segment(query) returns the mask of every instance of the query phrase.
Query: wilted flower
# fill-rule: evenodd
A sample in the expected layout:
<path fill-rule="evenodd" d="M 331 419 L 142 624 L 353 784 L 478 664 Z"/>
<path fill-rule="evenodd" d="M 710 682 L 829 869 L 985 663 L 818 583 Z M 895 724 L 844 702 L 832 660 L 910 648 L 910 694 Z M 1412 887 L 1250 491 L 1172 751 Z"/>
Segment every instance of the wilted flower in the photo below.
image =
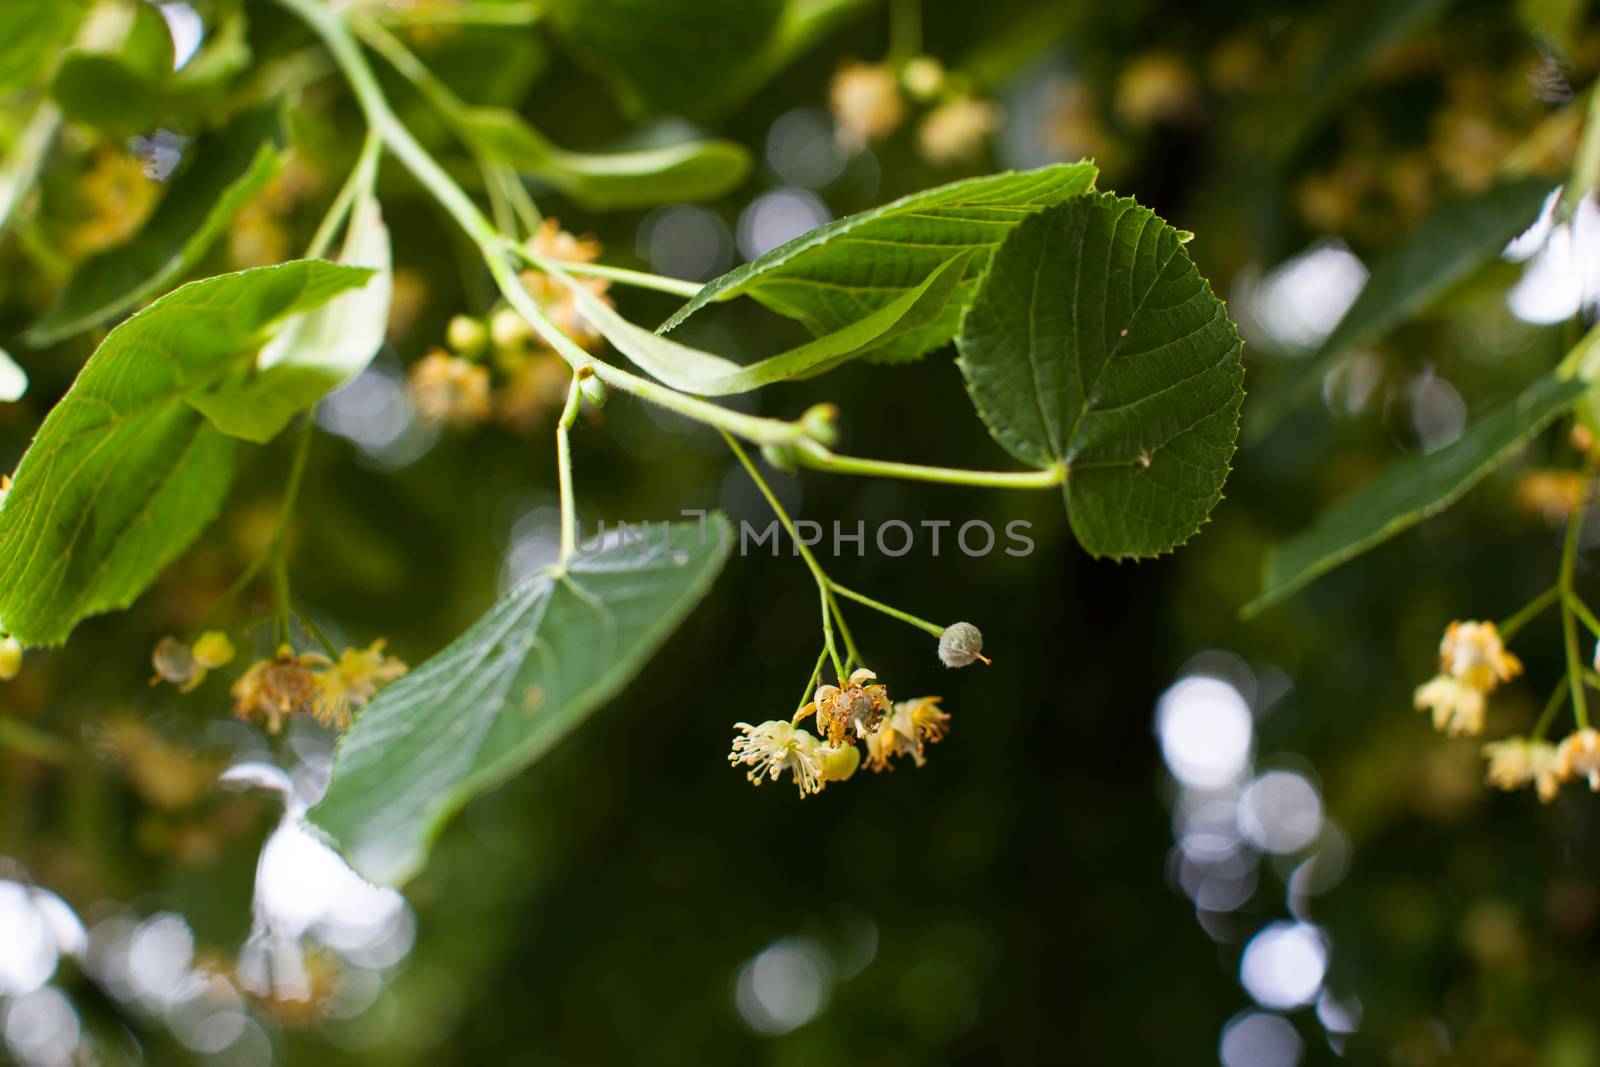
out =
<path fill-rule="evenodd" d="M 884 65 L 866 63 L 853 59 L 845 59 L 838 68 L 830 85 L 829 102 L 843 139 L 857 147 L 889 135 L 905 121 L 907 109 L 894 72 Z"/>
<path fill-rule="evenodd" d="M 1600 731 L 1590 728 L 1578 730 L 1561 741 L 1557 748 L 1556 773 L 1562 781 L 1586 779 L 1592 791 L 1600 791 Z"/>
<path fill-rule="evenodd" d="M 384 653 L 385 640 L 380 638 L 364 649 L 346 648 L 337 663 L 316 675 L 321 692 L 319 719 L 341 730 L 349 726 L 352 709 L 364 708 L 383 686 L 405 674 L 408 669 L 405 663 Z"/>
<path fill-rule="evenodd" d="M 946 667 L 959 668 L 980 660 L 987 665 L 992 661 L 982 655 L 983 637 L 977 626 L 964 622 L 958 622 L 946 628 L 939 638 L 939 657 Z"/>
<path fill-rule="evenodd" d="M 816 690 L 813 702 L 804 706 L 796 716 L 799 720 L 815 712 L 819 731 L 832 746 L 842 744 L 852 733 L 855 738 L 867 738 L 876 730 L 891 707 L 885 686 L 865 684 L 876 678 L 875 672 L 860 667 L 846 680 L 842 679 L 839 686 L 823 685 Z"/>
<path fill-rule="evenodd" d="M 234 715 L 246 722 L 259 715 L 269 733 L 278 733 L 286 716 L 298 713 L 311 714 L 327 724 L 328 716 L 322 705 L 322 688 L 318 673 L 331 667 L 331 662 L 322 654 L 307 652 L 296 655 L 286 643 L 279 648 L 274 658 L 254 662 L 230 689 L 236 700 Z"/>
<path fill-rule="evenodd" d="M 489 372 L 487 368 L 436 349 L 426 355 L 411 368 L 409 380 L 414 401 L 420 413 L 428 419 L 447 422 L 459 427 L 469 426 L 485 420 L 491 412 Z"/>
<path fill-rule="evenodd" d="M 1542 802 L 1549 803 L 1558 793 L 1562 778 L 1559 769 L 1559 756 L 1557 747 L 1547 742 L 1519 737 L 1513 737 L 1484 745 L 1482 751 L 1489 761 L 1486 777 L 1488 783 L 1502 790 L 1514 790 L 1532 784 Z"/>
<path fill-rule="evenodd" d="M 945 735 L 950 716 L 938 707 L 941 697 L 933 696 L 895 703 L 891 714 L 867 740 L 868 766 L 876 772 L 892 768 L 892 758 L 909 754 L 917 766 L 925 764 L 925 744 L 939 742 Z"/>
<path fill-rule="evenodd" d="M 923 159 L 936 166 L 945 166 L 969 160 L 979 154 L 998 124 L 998 111 L 992 102 L 966 97 L 952 100 L 937 107 L 923 118 L 917 127 L 917 148 Z"/>
<path fill-rule="evenodd" d="M 824 747 L 818 738 L 786 721 L 774 720 L 758 724 L 736 723 L 735 727 L 742 735 L 735 737 L 729 756 L 730 764 L 750 766 L 746 776 L 749 781 L 759 786 L 764 778 L 776 780 L 786 771 L 791 772 L 802 797 L 819 792 L 824 786 L 826 769 Z"/>

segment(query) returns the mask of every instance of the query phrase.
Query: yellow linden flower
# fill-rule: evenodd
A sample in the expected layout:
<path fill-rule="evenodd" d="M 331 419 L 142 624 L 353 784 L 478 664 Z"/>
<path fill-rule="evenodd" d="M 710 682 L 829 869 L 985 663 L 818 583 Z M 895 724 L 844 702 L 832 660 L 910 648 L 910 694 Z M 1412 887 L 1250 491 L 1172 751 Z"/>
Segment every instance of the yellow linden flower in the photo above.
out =
<path fill-rule="evenodd" d="M 352 709 L 364 708 L 383 686 L 405 674 L 409 668 L 404 662 L 384 654 L 385 640 L 380 638 L 363 650 L 347 648 L 341 654 L 338 664 L 317 674 L 317 683 L 321 691 L 319 719 L 341 730 L 350 725 Z"/>
<path fill-rule="evenodd" d="M 1527 471 L 1520 476 L 1516 489 L 1515 500 L 1519 509 L 1541 518 L 1552 526 L 1563 525 L 1572 510 L 1581 505 L 1585 489 L 1585 482 L 1581 472 L 1539 469 Z"/>
<path fill-rule="evenodd" d="M 430 420 L 447 422 L 457 427 L 467 427 L 485 420 L 491 413 L 489 370 L 482 366 L 434 349 L 410 369 L 409 380 L 413 399 L 419 412 Z"/>
<path fill-rule="evenodd" d="M 829 88 L 829 103 L 843 139 L 848 143 L 858 147 L 888 135 L 901 126 L 907 115 L 907 106 L 901 94 L 895 73 L 886 66 L 866 63 L 853 59 L 845 59 L 837 69 Z"/>
<path fill-rule="evenodd" d="M 925 745 L 943 740 L 948 728 L 949 714 L 939 708 L 940 697 L 924 697 L 895 704 L 891 715 L 867 741 L 869 767 L 876 772 L 892 769 L 892 760 L 897 756 L 910 755 L 918 768 L 925 764 Z"/>
<path fill-rule="evenodd" d="M 811 733 L 797 728 L 790 722 L 775 720 L 758 724 L 736 723 L 735 727 L 742 735 L 735 738 L 729 756 L 729 763 L 751 767 L 746 774 L 748 780 L 759 787 L 764 778 L 776 781 L 786 770 L 791 773 L 802 797 L 821 791 L 827 779 L 826 757 L 822 743 Z"/>
<path fill-rule="evenodd" d="M 1441 672 L 1485 693 L 1492 692 L 1500 683 L 1508 681 L 1520 674 L 1523 668 L 1519 659 L 1507 651 L 1495 624 L 1490 621 L 1453 621 L 1447 628 L 1440 645 L 1440 660 Z"/>
<path fill-rule="evenodd" d="M 1446 732 L 1451 736 L 1474 735 L 1482 731 L 1486 699 L 1482 690 L 1449 676 L 1440 675 L 1416 689 L 1413 705 L 1419 710 L 1431 710 L 1434 729 Z"/>
<path fill-rule="evenodd" d="M 225 633 L 212 630 L 203 633 L 195 642 L 192 651 L 195 659 L 204 669 L 216 669 L 226 665 L 232 661 L 235 655 L 235 648 Z"/>
<path fill-rule="evenodd" d="M 1558 769 L 1559 759 L 1557 747 L 1547 742 L 1514 737 L 1484 745 L 1482 751 L 1489 761 L 1486 776 L 1487 783 L 1499 789 L 1510 791 L 1532 784 L 1542 802 L 1549 803 L 1558 793 L 1562 780 Z"/>
<path fill-rule="evenodd" d="M 917 148 L 923 159 L 936 166 L 946 166 L 969 160 L 978 155 L 998 125 L 1000 113 L 991 102 L 970 98 L 959 98 L 940 105 L 922 119 L 917 128 Z"/>
<path fill-rule="evenodd" d="M 842 679 L 839 686 L 823 685 L 816 690 L 813 702 L 804 706 L 796 716 L 797 722 L 814 713 L 817 717 L 818 729 L 831 745 L 841 745 L 851 733 L 859 739 L 870 738 L 891 708 L 885 685 L 866 685 L 876 677 L 875 673 L 863 667 L 853 672 L 847 680 Z"/>
<path fill-rule="evenodd" d="M 602 250 L 601 244 L 592 236 L 580 238 L 561 228 L 558 220 L 552 216 L 543 219 L 537 231 L 528 243 L 529 249 L 539 258 L 568 262 L 592 263 L 597 260 Z"/>
<path fill-rule="evenodd" d="M 1600 731 L 1591 728 L 1578 730 L 1561 741 L 1557 747 L 1556 772 L 1562 781 L 1586 779 L 1592 791 L 1600 791 Z"/>
<path fill-rule="evenodd" d="M 288 645 L 282 645 L 273 659 L 260 660 L 250 665 L 230 689 L 235 701 L 234 715 L 245 722 L 260 715 L 268 732 L 278 733 L 286 716 L 298 713 L 311 714 L 323 722 L 327 714 L 321 706 L 321 690 L 318 673 L 331 667 L 331 661 L 317 653 L 307 652 L 296 655 Z"/>

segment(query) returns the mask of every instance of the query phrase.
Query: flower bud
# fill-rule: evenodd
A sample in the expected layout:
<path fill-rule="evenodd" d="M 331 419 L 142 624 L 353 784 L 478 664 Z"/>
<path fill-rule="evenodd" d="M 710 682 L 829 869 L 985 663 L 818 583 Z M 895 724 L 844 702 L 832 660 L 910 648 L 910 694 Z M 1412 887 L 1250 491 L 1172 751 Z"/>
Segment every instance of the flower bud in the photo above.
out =
<path fill-rule="evenodd" d="M 901 71 L 901 82 L 908 95 L 914 100 L 920 103 L 927 103 L 933 100 L 944 88 L 946 73 L 939 60 L 931 56 L 919 55 L 907 61 Z"/>
<path fill-rule="evenodd" d="M 769 444 L 762 446 L 761 453 L 766 462 L 775 469 L 784 473 L 793 474 L 797 472 L 798 466 L 795 450 L 792 444 L 775 445 Z"/>
<path fill-rule="evenodd" d="M 13 637 L 7 636 L 0 643 L 0 681 L 9 681 L 15 678 L 20 670 L 23 658 L 23 649 L 20 643 Z"/>
<path fill-rule="evenodd" d="M 823 745 L 818 749 L 822 759 L 822 780 L 826 782 L 847 780 L 854 774 L 861 762 L 860 750 L 853 744 L 845 745 Z"/>
<path fill-rule="evenodd" d="M 939 640 L 939 658 L 947 667 L 958 668 L 967 666 L 980 659 L 987 665 L 990 661 L 982 655 L 983 637 L 977 627 L 965 622 L 957 622 L 944 630 Z"/>
<path fill-rule="evenodd" d="M 495 312 L 489 320 L 489 332 L 496 349 L 508 349 L 520 346 L 530 340 L 532 335 L 531 327 L 521 315 L 512 308 L 507 307 Z"/>
<path fill-rule="evenodd" d="M 608 395 L 607 386 L 591 371 L 586 374 L 580 373 L 579 380 L 579 386 L 582 397 L 596 408 L 603 407 L 607 401 Z"/>
<path fill-rule="evenodd" d="M 152 654 L 152 663 L 158 679 L 182 686 L 193 680 L 202 669 L 188 645 L 176 637 L 166 636 L 158 642 Z"/>
<path fill-rule="evenodd" d="M 460 354 L 471 354 L 482 348 L 488 342 L 489 334 L 483 321 L 466 315 L 455 315 L 448 324 L 446 334 L 446 342 L 451 349 Z"/>
<path fill-rule="evenodd" d="M 826 446 L 833 446 L 838 439 L 837 419 L 840 410 L 834 403 L 822 403 L 811 406 L 802 416 L 799 422 L 809 437 Z"/>
<path fill-rule="evenodd" d="M 211 630 L 203 633 L 196 641 L 192 650 L 193 659 L 206 669 L 215 669 L 227 665 L 235 657 L 235 648 L 226 634 L 220 631 Z"/>

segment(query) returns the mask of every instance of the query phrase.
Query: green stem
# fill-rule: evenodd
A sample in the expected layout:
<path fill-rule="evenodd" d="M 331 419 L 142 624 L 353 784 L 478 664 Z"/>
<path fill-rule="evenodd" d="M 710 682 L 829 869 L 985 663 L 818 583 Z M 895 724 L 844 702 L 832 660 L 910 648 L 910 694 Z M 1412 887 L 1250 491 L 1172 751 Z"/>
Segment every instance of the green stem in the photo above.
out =
<path fill-rule="evenodd" d="M 579 411 L 581 399 L 581 375 L 573 374 L 565 407 L 557 424 L 557 453 L 560 508 L 560 553 L 558 566 L 564 567 L 576 551 L 576 517 L 569 436 Z"/>
<path fill-rule="evenodd" d="M 829 656 L 829 649 L 825 644 L 819 655 L 806 684 L 800 701 L 797 706 L 797 710 L 812 702 L 815 688 L 819 685 L 822 669 Z"/>
<path fill-rule="evenodd" d="M 1497 625 L 1503 640 L 1509 642 L 1514 635 L 1562 596 L 1562 590 L 1558 584 L 1544 591 Z"/>
<path fill-rule="evenodd" d="M 1595 637 L 1600 637 L 1600 621 L 1586 604 L 1574 593 L 1569 593 L 1565 599 L 1574 612 Z"/>
<path fill-rule="evenodd" d="M 819 443 L 808 439 L 797 442 L 794 455 L 801 465 L 838 474 L 848 474 L 990 488 L 1043 489 L 1059 486 L 1066 480 L 1067 467 L 1059 465 L 1038 471 L 1016 472 L 997 472 L 938 467 L 867 459 L 836 454 Z"/>
<path fill-rule="evenodd" d="M 268 560 L 276 555 L 281 556 L 281 549 L 306 467 L 313 430 L 313 425 L 307 417 L 302 424 L 296 443 L 277 520 L 264 550 L 253 559 L 189 634 L 188 643 L 192 645 L 217 617 L 219 613 L 241 593 L 257 575 Z"/>
<path fill-rule="evenodd" d="M 1568 694 L 1567 686 L 1557 686 L 1552 693 L 1540 715 L 1530 735 L 1531 740 L 1538 741 L 1543 739 L 1555 715 Z"/>
<path fill-rule="evenodd" d="M 68 742 L 9 716 L 0 713 L 0 747 L 10 748 L 32 758 L 58 765 L 63 765 L 69 762 L 73 754 L 73 748 Z"/>
<path fill-rule="evenodd" d="M 788 444 L 804 439 L 804 430 L 796 424 L 745 415 L 669 389 L 615 366 L 594 359 L 553 324 L 520 281 L 506 254 L 513 247 L 393 113 L 370 67 L 341 16 L 316 0 L 277 0 L 300 19 L 322 40 L 346 79 L 370 125 L 401 162 L 476 244 L 504 298 L 530 325 L 539 336 L 577 371 L 587 365 L 606 384 L 689 418 L 760 444 Z"/>
<path fill-rule="evenodd" d="M 836 673 L 841 681 L 846 677 L 845 667 L 840 661 L 835 644 L 835 640 L 830 609 L 830 600 L 825 586 L 819 583 L 818 587 L 824 637 L 826 650 L 832 661 Z"/>
<path fill-rule="evenodd" d="M 370 127 L 365 136 L 356 162 L 329 208 L 308 246 L 305 259 L 322 258 L 340 227 L 346 219 L 357 196 L 363 191 L 370 191 L 376 177 L 377 167 L 383 145 L 382 138 Z"/>
<path fill-rule="evenodd" d="M 830 586 L 834 592 L 936 636 L 941 636 L 946 628 L 933 623 L 875 600 L 865 595 L 845 587 L 830 579 Z"/>
<path fill-rule="evenodd" d="M 435 0 L 388 9 L 381 9 L 372 17 L 380 19 L 386 24 L 409 26 L 526 26 L 537 22 L 544 14 L 546 4 L 533 2 L 477 3 L 454 0 Z"/>
<path fill-rule="evenodd" d="M 306 612 L 298 610 L 294 613 L 304 628 L 324 649 L 332 660 L 337 663 L 341 655 L 336 647 L 324 632 Z"/>
<path fill-rule="evenodd" d="M 1579 729 L 1588 729 L 1586 698 L 1582 676 L 1583 664 L 1578 644 L 1576 620 L 1570 601 L 1575 600 L 1574 581 L 1576 557 L 1583 516 L 1583 507 L 1573 507 L 1569 516 L 1563 548 L 1558 583 L 1562 598 L 1562 619 L 1564 650 L 1567 664 L 1568 686 L 1572 696 L 1574 715 Z M 1584 482 L 1593 475 L 1593 464 L 1587 464 L 1584 470 Z"/>
<path fill-rule="evenodd" d="M 853 666 L 865 666 L 865 662 L 856 645 L 845 617 L 833 592 L 833 580 L 824 576 L 828 584 L 825 592 L 846 647 L 845 672 Z M 845 673 L 841 673 L 841 678 L 847 677 Z"/>
<path fill-rule="evenodd" d="M 626 285 L 686 297 L 693 297 L 704 287 L 698 283 L 640 271 L 599 264 L 563 260 L 553 266 L 568 274 L 586 275 L 605 278 Z M 546 260 L 526 248 L 519 246 L 513 251 L 530 266 L 549 272 L 551 266 Z"/>
<path fill-rule="evenodd" d="M 889 61 L 894 62 L 903 62 L 919 54 L 922 48 L 922 23 L 921 0 L 891 0 L 889 15 L 890 19 L 890 38 Z"/>

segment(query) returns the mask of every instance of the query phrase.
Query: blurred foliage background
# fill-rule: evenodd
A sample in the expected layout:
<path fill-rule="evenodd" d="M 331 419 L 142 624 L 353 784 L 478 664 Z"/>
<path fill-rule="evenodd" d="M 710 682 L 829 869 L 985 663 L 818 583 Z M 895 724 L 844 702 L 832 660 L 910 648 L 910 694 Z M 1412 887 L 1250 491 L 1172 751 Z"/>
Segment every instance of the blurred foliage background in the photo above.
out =
<path fill-rule="evenodd" d="M 1343 361 L 1314 402 L 1236 458 L 1226 497 L 1201 535 L 1175 556 L 1134 566 L 1089 560 L 1070 539 L 1055 496 L 777 475 L 783 499 L 808 520 L 1030 520 L 1037 548 L 1029 558 L 847 550 L 831 565 L 840 581 L 928 617 L 980 624 L 995 666 L 947 673 L 926 637 L 863 611 L 852 618 L 869 660 L 900 693 L 939 692 L 955 719 L 925 768 L 868 776 L 800 803 L 784 786 L 755 791 L 724 761 L 730 725 L 786 709 L 815 652 L 815 593 L 797 558 L 735 557 L 707 601 L 622 697 L 534 768 L 465 812 L 402 899 L 364 889 L 316 846 L 277 831 L 284 807 L 273 791 L 218 788 L 217 772 L 240 761 L 274 765 L 313 791 L 333 739 L 308 722 L 273 740 L 230 719 L 225 671 L 188 697 L 144 685 L 155 641 L 194 624 L 271 532 L 290 444 L 254 450 L 219 522 L 132 612 L 91 621 L 64 650 L 34 654 L 0 694 L 0 984 L 5 1051 L 21 1064 L 1131 1063 L 1584 1065 L 1600 1063 L 1596 800 L 1571 788 L 1553 804 L 1485 791 L 1475 743 L 1443 739 L 1408 707 L 1449 618 L 1503 616 L 1551 579 L 1560 535 L 1517 502 L 1517 475 L 1560 447 L 1546 439 L 1456 507 L 1249 624 L 1236 611 L 1256 593 L 1262 551 L 1393 455 L 1448 443 L 1467 419 L 1559 359 L 1574 315 L 1593 308 L 1600 230 L 1591 205 L 1580 214 L 1559 264 L 1504 259 L 1478 271 L 1414 323 Z M 1444 202 L 1487 188 L 1515 157 L 1557 174 L 1570 160 L 1600 58 L 1600 27 L 1584 0 L 1384 0 L 1374 3 L 928 2 L 836 4 L 828 32 L 704 128 L 748 145 L 757 159 L 748 181 L 714 203 L 599 214 L 535 188 L 541 208 L 603 243 L 605 262 L 705 280 L 817 223 L 964 175 L 1093 156 L 1102 180 L 1197 234 L 1190 250 L 1245 330 L 1251 394 L 1292 383 L 1375 259 Z M 404 370 L 443 340 L 451 316 L 488 314 L 494 294 L 472 251 L 392 161 L 380 185 L 399 270 L 390 345 L 374 368 L 325 404 L 292 531 L 295 590 L 341 643 L 384 638 L 417 664 L 478 615 L 513 576 L 554 557 L 553 402 L 536 391 L 514 419 L 443 429 L 417 418 Z M 293 163 L 234 219 L 196 277 L 297 255 L 354 158 L 361 125 L 346 91 L 301 28 L 272 3 L 162 4 L 175 39 L 240 18 L 251 55 L 225 92 L 289 103 Z M 70 122 L 0 256 L 0 337 L 20 335 L 80 260 L 137 230 L 192 127 L 113 133 Z M 403 37 L 468 101 L 514 105 L 560 144 L 591 150 L 672 134 L 636 121 L 560 36 L 537 24 L 452 27 L 447 15 L 413 22 L 392 2 Z M 617 397 L 576 431 L 577 487 L 585 528 L 715 506 L 765 527 L 765 506 L 712 432 Z M 972 412 L 948 348 L 911 367 L 859 363 L 742 402 L 789 418 L 822 399 L 841 404 L 848 452 L 956 466 L 1008 466 Z M 840 139 L 829 90 L 849 62 L 907 56 L 908 40 L 987 106 L 970 153 L 943 151 L 922 106 L 863 148 Z M 87 337 L 42 350 L 7 343 L 33 382 L 21 403 L 0 405 L 0 467 L 9 467 L 92 348 Z M 797 328 L 753 306 L 732 305 L 696 319 L 688 336 L 726 353 L 762 355 L 803 339 Z M 1519 646 L 1534 679 L 1560 673 L 1555 628 L 1541 623 Z M 442 151 L 449 140 L 412 91 L 392 82 L 403 118 Z M 612 289 L 630 318 L 659 322 L 675 298 Z M 1531 721 L 1542 698 L 1523 682 L 1494 707 L 1508 725 Z M 26 108 L 0 107 L 0 144 L 15 144 Z"/>

